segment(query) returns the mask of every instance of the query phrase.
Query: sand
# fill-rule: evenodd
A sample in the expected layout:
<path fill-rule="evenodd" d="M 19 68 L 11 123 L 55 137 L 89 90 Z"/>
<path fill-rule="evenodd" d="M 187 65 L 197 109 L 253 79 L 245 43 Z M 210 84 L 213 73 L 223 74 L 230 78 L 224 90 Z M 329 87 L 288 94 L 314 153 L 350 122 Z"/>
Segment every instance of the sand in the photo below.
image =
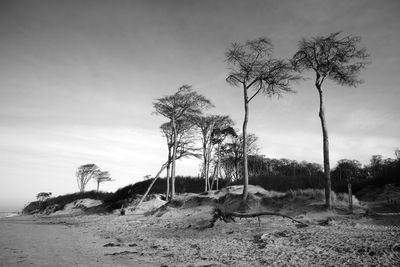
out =
<path fill-rule="evenodd" d="M 280 207 L 281 211 L 307 223 L 307 227 L 277 216 L 264 216 L 260 218 L 237 219 L 236 223 L 226 223 L 218 220 L 213 227 L 209 228 L 214 203 L 210 200 L 225 192 L 220 191 L 202 195 L 188 194 L 177 196 L 175 202 L 157 209 L 164 202 L 157 198 L 153 198 L 136 211 L 129 210 L 125 216 L 119 216 L 118 211 L 110 214 L 84 214 L 84 209 L 76 214 L 76 204 L 89 203 L 98 204 L 87 200 L 75 202 L 74 207 L 48 216 L 21 216 L 0 219 L 0 266 L 174 266 L 178 267 L 201 266 L 382 266 L 400 266 L 400 215 L 388 211 L 386 206 L 379 205 L 366 214 L 367 206 L 356 206 L 353 215 L 349 215 L 346 210 L 338 207 L 330 211 L 325 210 L 322 203 L 306 201 L 301 197 L 291 200 L 287 199 L 284 206 Z M 254 187 L 259 194 L 273 196 L 277 193 L 260 191 Z M 266 202 L 272 208 L 279 204 L 271 200 Z M 225 198 L 231 205 L 234 198 Z M 229 192 L 237 192 L 236 188 L 229 188 Z M 379 212 L 386 212 L 383 217 Z M 149 213 L 154 208 L 155 212 Z"/>
<path fill-rule="evenodd" d="M 179 266 L 328 266 L 400 266 L 400 227 L 389 223 L 384 219 L 369 218 L 356 215 L 333 219 L 319 225 L 316 221 L 305 228 L 296 227 L 290 220 L 272 216 L 262 217 L 260 226 L 257 219 L 245 219 L 232 223 L 217 222 L 213 228 L 203 228 L 210 218 L 210 206 L 186 209 L 169 209 L 166 213 L 149 216 L 131 214 L 124 216 L 113 214 L 108 215 L 52 216 L 39 218 L 31 216 L 15 217 L 0 220 L 0 266 Z"/>
<path fill-rule="evenodd" d="M 57 218 L 39 218 L 32 216 L 19 216 L 17 217 L 0 219 L 0 266 L 129 266 L 160 266 L 156 264 L 151 264 L 138 260 L 134 260 L 127 258 L 116 258 L 105 254 L 110 253 L 110 249 L 103 246 L 108 242 L 93 232 L 82 227 L 69 217 L 63 219 Z"/>

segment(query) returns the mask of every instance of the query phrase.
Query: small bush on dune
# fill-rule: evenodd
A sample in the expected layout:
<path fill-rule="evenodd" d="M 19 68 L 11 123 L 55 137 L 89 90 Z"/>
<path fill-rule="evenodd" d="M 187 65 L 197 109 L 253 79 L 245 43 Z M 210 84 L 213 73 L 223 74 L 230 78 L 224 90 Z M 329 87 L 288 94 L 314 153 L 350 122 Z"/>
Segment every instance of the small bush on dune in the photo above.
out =
<path fill-rule="evenodd" d="M 290 197 L 292 199 L 301 198 L 305 198 L 311 200 L 320 202 L 324 202 L 325 200 L 325 191 L 322 189 L 300 189 L 296 190 L 290 190 L 286 192 L 286 196 Z M 347 193 L 336 193 L 333 191 L 331 191 L 331 199 L 333 204 L 340 206 L 347 206 L 348 204 L 349 197 Z M 353 195 L 352 198 L 354 207 L 355 206 L 359 206 L 360 204 L 358 199 Z"/>
<path fill-rule="evenodd" d="M 325 193 L 323 189 L 315 189 L 307 188 L 309 189 L 304 189 L 290 190 L 286 192 L 288 196 L 292 198 L 303 197 L 313 200 L 318 201 L 325 201 Z M 336 200 L 336 196 L 335 192 L 331 191 L 332 201 L 334 201 Z"/>

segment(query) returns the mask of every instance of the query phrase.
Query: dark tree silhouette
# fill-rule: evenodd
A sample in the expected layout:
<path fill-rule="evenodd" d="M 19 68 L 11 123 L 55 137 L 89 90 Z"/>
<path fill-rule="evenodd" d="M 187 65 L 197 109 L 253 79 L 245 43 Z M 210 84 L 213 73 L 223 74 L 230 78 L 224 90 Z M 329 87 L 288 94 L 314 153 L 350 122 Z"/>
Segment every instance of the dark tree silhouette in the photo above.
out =
<path fill-rule="evenodd" d="M 319 36 L 308 40 L 303 38 L 298 45 L 298 50 L 295 54 L 292 61 L 295 68 L 300 71 L 311 70 L 315 72 L 315 85 L 319 94 L 320 102 L 319 116 L 321 121 L 323 140 L 324 171 L 326 183 L 325 190 L 326 204 L 327 208 L 331 208 L 331 198 L 330 196 L 331 188 L 328 130 L 326 123 L 324 102 L 322 86 L 326 78 L 329 79 L 341 85 L 356 86 L 363 81 L 356 79 L 361 69 L 363 69 L 368 62 L 364 61 L 370 56 L 366 52 L 366 48 L 358 48 L 361 38 L 356 36 L 351 36 L 339 37 L 340 33 L 336 32 L 326 36 Z"/>
<path fill-rule="evenodd" d="M 243 135 L 230 135 L 229 141 L 225 143 L 221 146 L 221 151 L 222 167 L 224 170 L 226 178 L 228 178 L 231 180 L 237 180 L 241 178 L 240 171 L 240 161 L 243 161 L 243 156 L 244 154 L 242 149 L 244 140 Z M 255 134 L 249 133 L 246 138 L 247 145 L 246 146 L 247 155 L 257 154 L 259 150 L 258 143 L 257 145 L 258 138 Z"/>
<path fill-rule="evenodd" d="M 177 132 L 177 154 L 176 160 L 183 157 L 189 156 L 193 156 L 198 157 L 197 150 L 194 146 L 195 137 L 191 121 L 187 120 L 178 120 L 176 124 Z M 168 156 L 166 169 L 167 173 L 167 184 L 166 195 L 168 201 L 170 198 L 170 172 L 174 142 L 173 141 L 173 130 L 170 121 L 161 125 L 160 127 L 163 134 L 166 138 L 168 151 Z"/>
<path fill-rule="evenodd" d="M 211 136 L 212 138 L 212 143 L 217 146 L 216 149 L 215 155 L 216 159 L 216 164 L 214 173 L 212 179 L 211 185 L 211 189 L 213 189 L 214 185 L 214 181 L 216 181 L 216 190 L 218 190 L 219 186 L 219 180 L 221 177 L 221 148 L 222 144 L 226 138 L 227 136 L 231 136 L 236 137 L 237 135 L 235 131 L 230 125 L 234 126 L 233 125 L 233 121 L 228 117 L 227 118 L 214 128 L 214 129 Z"/>
<path fill-rule="evenodd" d="M 244 139 L 242 151 L 243 149 L 243 199 L 247 199 L 248 191 L 248 183 L 247 142 L 246 138 L 247 134 L 247 126 L 249 114 L 249 102 L 260 93 L 265 94 L 271 97 L 275 95 L 280 96 L 284 93 L 292 91 L 289 85 L 291 81 L 299 79 L 295 74 L 294 76 L 292 66 L 284 60 L 276 59 L 272 57 L 272 43 L 266 38 L 260 38 L 254 40 L 248 41 L 244 44 L 233 43 L 229 49 L 225 52 L 226 60 L 230 67 L 230 72 L 227 78 L 227 82 L 234 86 L 241 86 L 243 90 L 244 110 L 245 112 L 243 124 L 243 133 Z M 255 91 L 250 92 L 250 88 Z"/>
<path fill-rule="evenodd" d="M 203 109 L 207 108 L 212 106 L 211 102 L 206 98 L 203 95 L 199 94 L 191 89 L 191 86 L 185 85 L 178 89 L 178 90 L 175 94 L 157 99 L 157 101 L 153 103 L 153 105 L 156 111 L 155 113 L 163 116 L 169 119 L 170 121 L 173 133 L 173 147 L 172 151 L 171 174 L 171 198 L 173 198 L 175 194 L 175 164 L 177 152 L 178 143 L 177 120 L 186 120 L 192 116 L 201 114 Z"/>
<path fill-rule="evenodd" d="M 100 170 L 97 165 L 93 164 L 84 164 L 86 165 L 81 165 L 78 169 L 76 173 L 76 178 L 78 185 L 79 190 L 80 192 L 84 192 L 86 186 L 89 181 L 97 176 L 100 171 Z"/>
<path fill-rule="evenodd" d="M 101 183 L 107 182 L 109 181 L 113 181 L 108 171 L 99 171 L 94 178 L 97 184 L 97 188 L 96 192 L 100 191 L 99 190 L 99 187 Z"/>
<path fill-rule="evenodd" d="M 212 157 L 212 152 L 215 144 L 217 144 L 213 142 L 213 134 L 214 130 L 222 127 L 226 127 L 230 124 L 233 124 L 233 121 L 228 116 L 214 115 L 207 115 L 205 116 L 199 115 L 192 117 L 193 124 L 197 126 L 200 131 L 201 135 L 201 139 L 203 156 L 203 168 L 202 173 L 204 177 L 205 183 L 205 191 L 211 190 L 211 186 L 209 178 L 210 176 L 209 171 L 210 173 L 210 165 Z"/>
<path fill-rule="evenodd" d="M 36 197 L 38 201 L 42 202 L 46 200 L 50 197 L 51 197 L 52 193 L 50 192 L 42 192 L 38 193 Z"/>
<path fill-rule="evenodd" d="M 340 181 L 342 179 L 343 179 L 347 182 L 349 199 L 349 209 L 351 213 L 353 212 L 352 191 L 352 181 L 356 179 L 360 174 L 362 170 L 362 164 L 357 160 L 342 159 L 337 162 L 337 165 L 334 171 L 338 172 Z"/>

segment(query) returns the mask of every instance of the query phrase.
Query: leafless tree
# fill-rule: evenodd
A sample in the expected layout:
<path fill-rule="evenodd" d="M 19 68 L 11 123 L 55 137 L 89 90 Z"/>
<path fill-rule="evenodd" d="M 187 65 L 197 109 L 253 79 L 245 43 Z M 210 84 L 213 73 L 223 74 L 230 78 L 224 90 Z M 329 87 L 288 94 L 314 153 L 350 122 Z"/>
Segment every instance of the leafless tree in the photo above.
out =
<path fill-rule="evenodd" d="M 175 94 L 163 97 L 158 99 L 153 105 L 156 111 L 156 114 L 159 114 L 169 119 L 170 121 L 173 133 L 173 147 L 172 151 L 171 174 L 171 198 L 173 198 L 175 194 L 175 165 L 177 153 L 178 143 L 177 120 L 184 120 L 192 116 L 201 114 L 203 109 L 213 106 L 210 101 L 202 95 L 192 90 L 191 86 L 185 85 L 181 86 Z"/>
<path fill-rule="evenodd" d="M 240 167 L 240 161 L 244 162 L 243 161 L 244 154 L 242 149 L 244 140 L 243 135 L 230 135 L 229 141 L 225 143 L 221 146 L 221 152 L 222 166 L 224 170 L 226 178 L 228 178 L 231 180 L 237 180 L 241 178 L 240 171 L 239 173 Z M 254 134 L 248 133 L 246 137 L 247 146 L 246 147 L 247 155 L 253 154 L 257 154 L 259 150 L 258 143 L 257 145 L 258 137 Z"/>
<path fill-rule="evenodd" d="M 94 178 L 97 184 L 97 191 L 98 193 L 99 189 L 100 184 L 105 182 L 112 181 L 112 179 L 108 171 L 99 171 Z"/>
<path fill-rule="evenodd" d="M 216 190 L 218 190 L 219 184 L 219 178 L 221 178 L 221 148 L 222 144 L 226 138 L 228 136 L 232 136 L 236 137 L 237 136 L 235 130 L 231 127 L 234 124 L 232 120 L 228 117 L 228 118 L 215 127 L 212 133 L 212 143 L 217 146 L 215 155 L 216 159 L 216 164 L 214 173 L 212 179 L 211 185 L 211 189 L 213 189 L 214 185 L 214 181 L 216 181 Z"/>
<path fill-rule="evenodd" d="M 76 178 L 78 185 L 79 190 L 80 192 L 84 192 L 86 186 L 89 181 L 97 176 L 100 171 L 100 170 L 97 165 L 93 164 L 84 164 L 86 165 L 81 165 L 78 169 L 76 173 Z"/>
<path fill-rule="evenodd" d="M 324 174 L 325 176 L 325 190 L 326 204 L 327 208 L 331 208 L 331 198 L 330 194 L 331 190 L 328 131 L 325 116 L 325 110 L 322 86 L 326 78 L 330 79 L 340 85 L 356 86 L 362 82 L 357 77 L 361 70 L 369 63 L 365 60 L 369 57 L 365 48 L 359 48 L 361 38 L 357 36 L 351 36 L 339 37 L 340 33 L 336 32 L 326 36 L 319 36 L 308 40 L 303 38 L 298 45 L 298 50 L 295 54 L 292 61 L 294 66 L 300 71 L 310 70 L 315 73 L 315 85 L 319 94 L 319 100 L 320 104 L 319 115 L 321 121 L 323 140 Z"/>
<path fill-rule="evenodd" d="M 196 153 L 198 149 L 193 146 L 194 141 L 194 137 L 192 133 L 191 126 L 191 122 L 187 121 L 178 120 L 176 124 L 178 137 L 177 140 L 177 149 L 176 160 L 186 157 L 191 156 L 199 157 L 200 155 Z M 172 154 L 171 150 L 173 149 L 173 132 L 170 121 L 169 123 L 165 123 L 160 127 L 163 133 L 167 140 L 168 150 L 168 158 L 166 162 L 162 165 L 160 169 L 139 201 L 133 209 L 136 209 L 144 200 L 159 177 L 163 171 L 167 168 L 167 191 L 166 195 L 168 200 L 173 199 L 170 193 L 169 180 L 170 173 L 169 169 L 172 161 Z"/>
<path fill-rule="evenodd" d="M 229 49 L 225 52 L 226 60 L 230 67 L 230 72 L 226 80 L 230 84 L 234 86 L 241 86 L 243 90 L 244 110 L 245 112 L 243 124 L 243 133 L 244 139 L 242 151 L 243 149 L 243 199 L 247 199 L 248 191 L 248 180 L 247 145 L 247 126 L 249 114 L 249 102 L 253 99 L 260 93 L 264 94 L 271 97 L 275 95 L 280 96 L 284 93 L 292 91 L 290 87 L 290 82 L 299 78 L 293 71 L 291 64 L 284 60 L 272 58 L 272 53 L 273 47 L 271 43 L 268 39 L 264 37 L 249 41 L 244 44 L 233 43 Z"/>
<path fill-rule="evenodd" d="M 229 124 L 233 124 L 233 122 L 228 116 L 214 115 L 208 115 L 204 116 L 200 115 L 196 115 L 191 118 L 193 122 L 198 128 L 200 130 L 203 156 L 203 168 L 202 173 L 204 177 L 205 183 L 205 191 L 211 190 L 211 186 L 209 178 L 210 165 L 212 157 L 212 152 L 215 144 L 217 144 L 213 142 L 213 136 L 214 130 L 223 127 L 228 127 Z"/>
<path fill-rule="evenodd" d="M 190 156 L 194 156 L 198 157 L 197 150 L 194 146 L 195 137 L 191 121 L 185 120 L 178 120 L 176 124 L 177 132 L 177 143 L 178 141 L 177 149 L 177 153 L 176 160 L 183 157 Z M 168 201 L 170 198 L 170 170 L 172 161 L 173 145 L 174 147 L 173 136 L 173 130 L 170 121 L 161 125 L 160 127 L 163 134 L 166 138 L 168 151 L 168 157 L 166 169 L 167 171 L 167 184 L 166 195 Z"/>

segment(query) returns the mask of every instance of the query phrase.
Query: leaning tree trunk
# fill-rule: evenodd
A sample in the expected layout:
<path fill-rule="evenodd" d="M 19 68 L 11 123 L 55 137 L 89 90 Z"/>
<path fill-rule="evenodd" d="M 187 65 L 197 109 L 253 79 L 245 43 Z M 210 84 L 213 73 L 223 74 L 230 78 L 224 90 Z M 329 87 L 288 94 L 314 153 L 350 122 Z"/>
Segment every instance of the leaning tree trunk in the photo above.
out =
<path fill-rule="evenodd" d="M 325 185 L 325 189 L 326 207 L 330 210 L 332 206 L 331 199 L 331 183 L 330 170 L 329 151 L 329 147 L 328 132 L 326 123 L 325 116 L 323 101 L 323 93 L 321 87 L 317 82 L 316 84 L 320 98 L 320 108 L 319 115 L 321 122 L 323 138 L 323 149 L 324 167 Z"/>
<path fill-rule="evenodd" d="M 244 85 L 244 103 L 245 113 L 243 125 L 243 199 L 246 200 L 248 195 L 248 165 L 247 144 L 247 133 L 248 113 L 248 102 L 247 89 Z"/>
<path fill-rule="evenodd" d="M 169 162 L 165 162 L 167 163 L 164 163 L 155 177 L 149 186 L 144 194 L 140 200 L 133 208 L 134 211 L 144 200 L 150 191 L 152 187 L 156 181 L 159 177 L 163 170 L 168 166 Z"/>
<path fill-rule="evenodd" d="M 210 190 L 213 190 L 214 186 L 214 182 L 216 181 L 216 175 L 217 167 L 215 164 L 214 169 L 214 171 L 213 171 L 211 183 L 210 188 Z"/>

